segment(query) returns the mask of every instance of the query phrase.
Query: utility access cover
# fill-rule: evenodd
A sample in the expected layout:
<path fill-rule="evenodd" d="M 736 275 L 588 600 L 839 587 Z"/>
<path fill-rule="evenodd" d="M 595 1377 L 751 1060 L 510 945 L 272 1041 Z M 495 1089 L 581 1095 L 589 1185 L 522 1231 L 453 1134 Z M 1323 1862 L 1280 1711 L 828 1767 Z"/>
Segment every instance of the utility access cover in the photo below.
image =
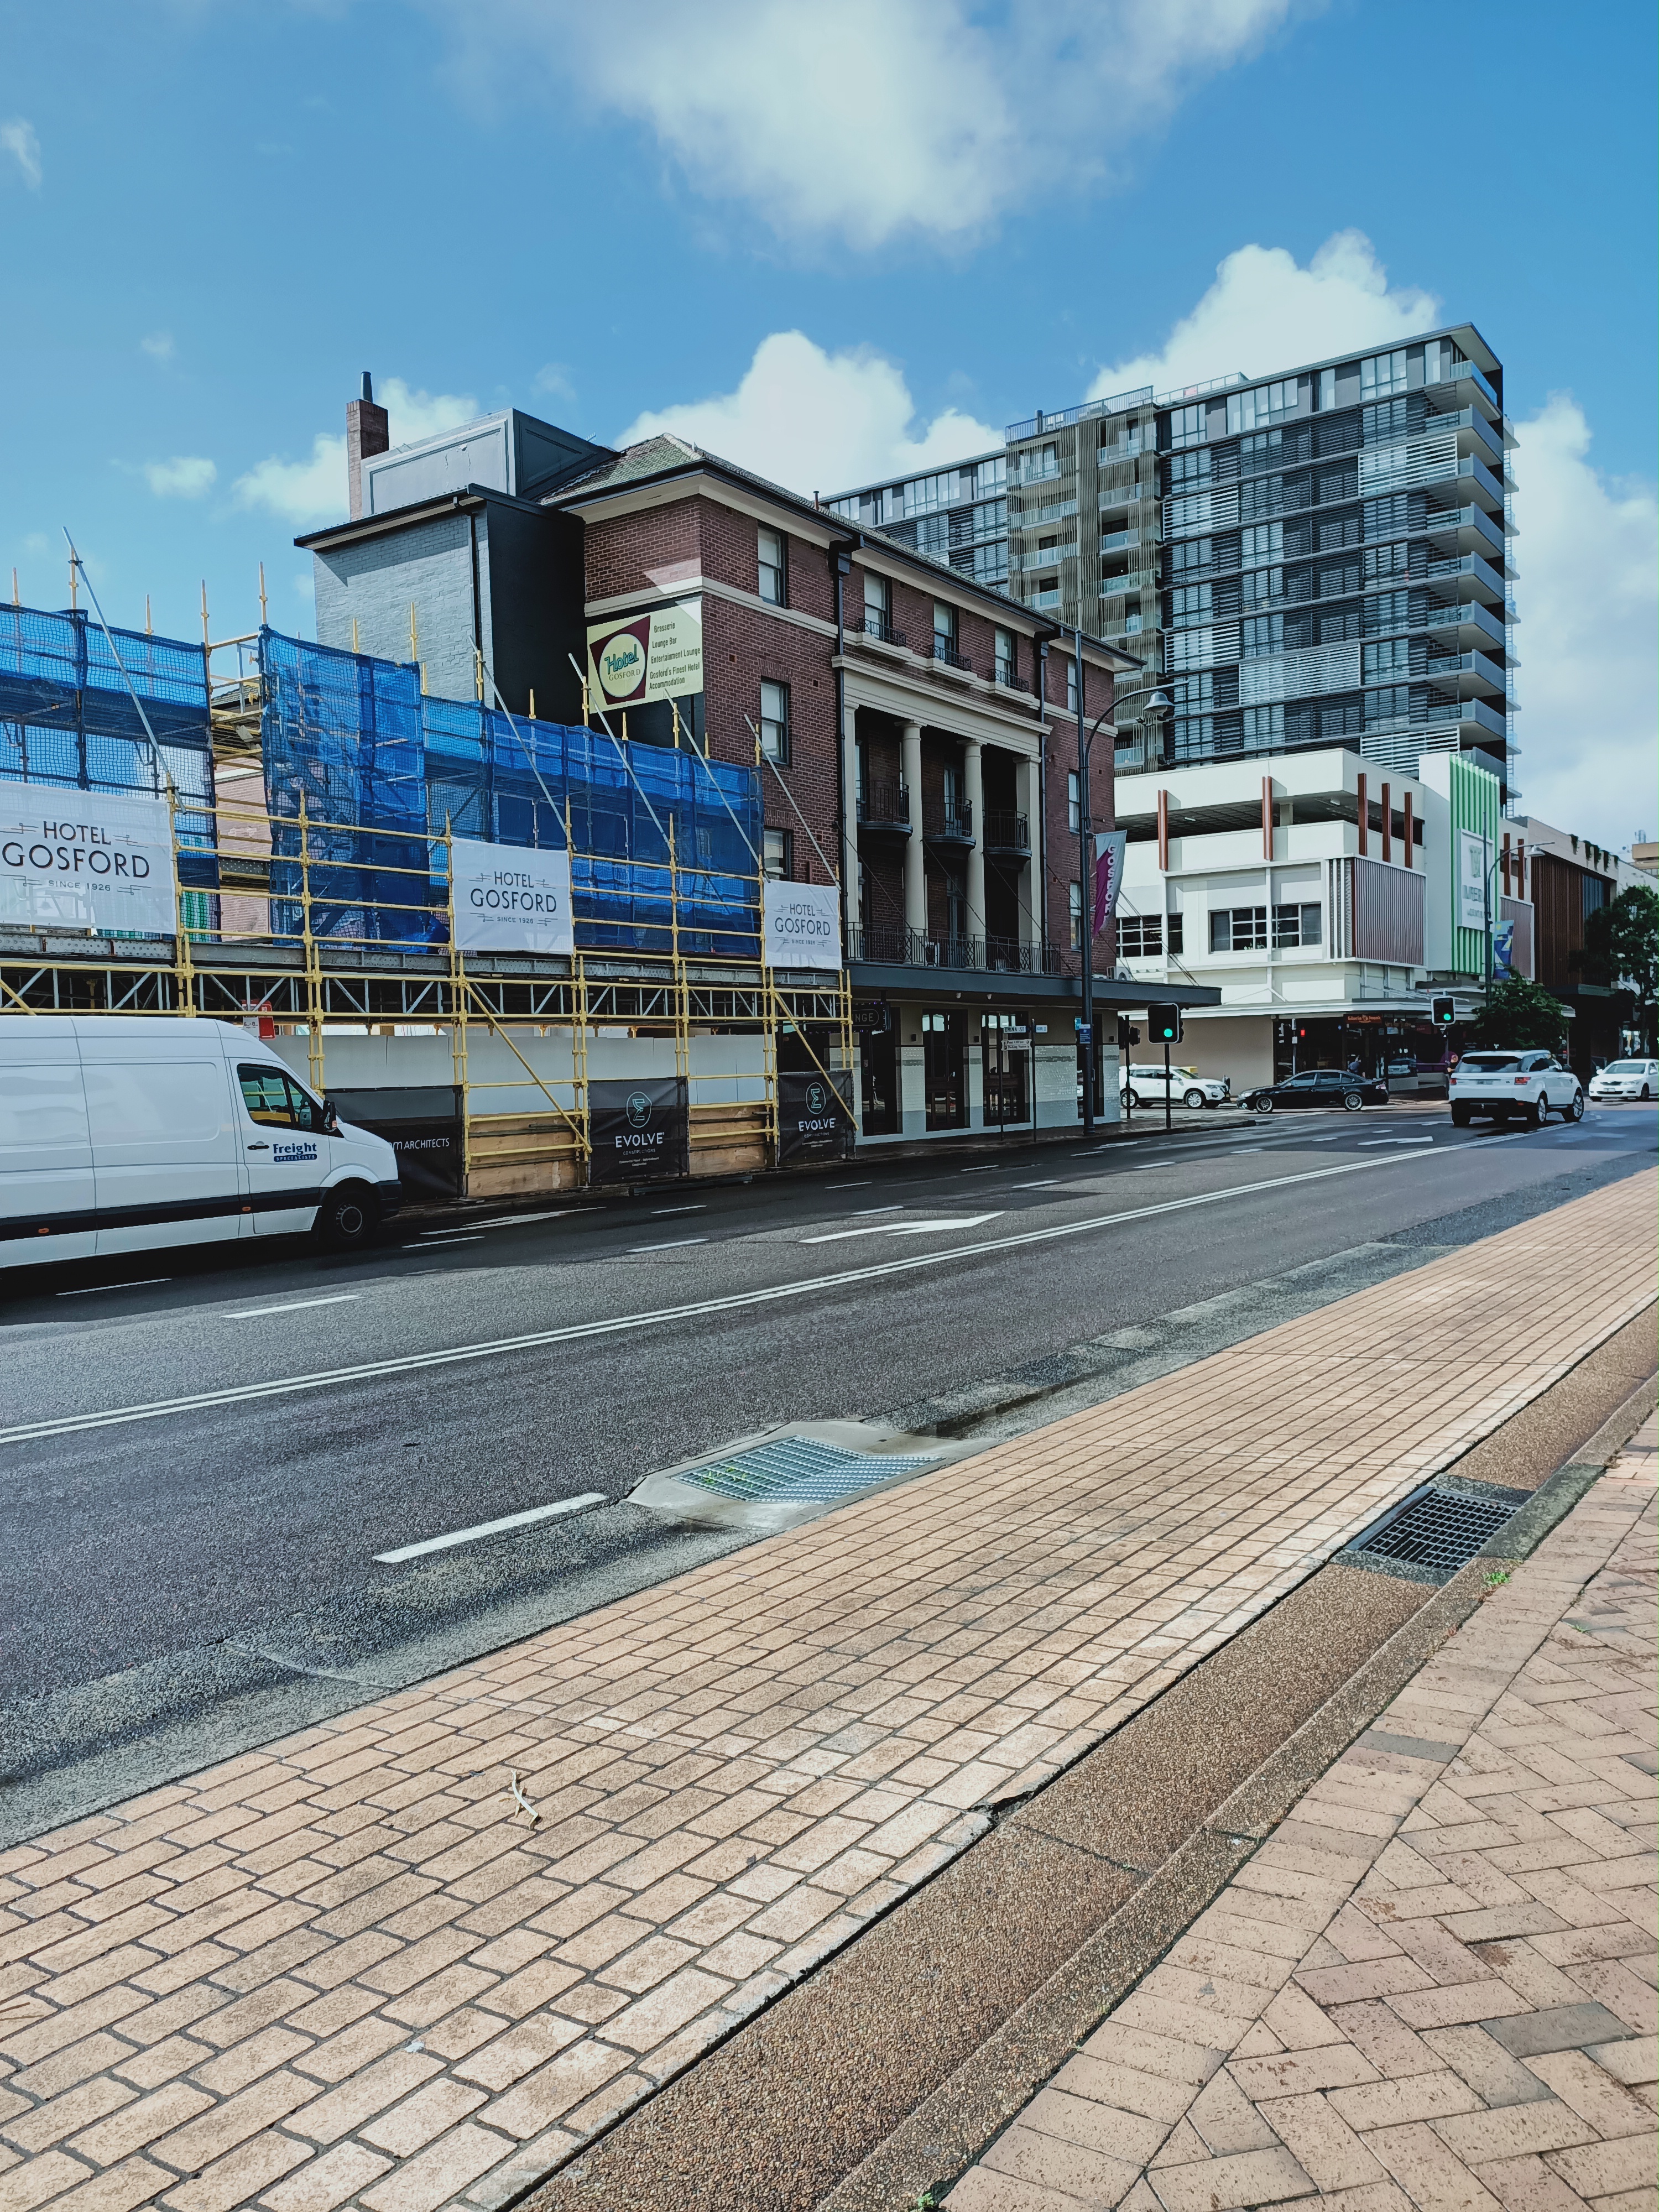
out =
<path fill-rule="evenodd" d="M 1358 1541 L 1346 1555 L 1354 1564 L 1373 1566 L 1420 1580 L 1443 1583 L 1468 1561 L 1512 1516 L 1527 1494 L 1497 1490 L 1494 1486 L 1479 1496 L 1438 1487 L 1425 1492 Z"/>
<path fill-rule="evenodd" d="M 681 1480 L 726 1498 L 747 1500 L 830 1501 L 938 1462 L 933 1452 L 908 1455 L 878 1454 L 851 1450 L 815 1439 L 799 1436 L 757 1445 L 684 1474 Z"/>

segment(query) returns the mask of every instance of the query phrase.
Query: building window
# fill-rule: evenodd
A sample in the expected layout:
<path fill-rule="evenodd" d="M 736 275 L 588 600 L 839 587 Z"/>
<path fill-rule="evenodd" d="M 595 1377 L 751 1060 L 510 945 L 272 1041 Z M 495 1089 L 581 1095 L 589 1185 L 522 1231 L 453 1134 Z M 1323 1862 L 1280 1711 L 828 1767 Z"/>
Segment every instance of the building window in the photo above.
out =
<path fill-rule="evenodd" d="M 1117 918 L 1118 951 L 1126 958 L 1155 957 L 1162 954 L 1163 948 L 1163 918 L 1157 915 L 1144 916 L 1121 915 Z"/>
<path fill-rule="evenodd" d="M 1080 883 L 1073 880 L 1067 886 L 1069 930 L 1069 942 L 1072 950 L 1080 950 L 1082 944 L 1082 894 Z"/>
<path fill-rule="evenodd" d="M 1246 748 L 1259 749 L 1284 744 L 1285 735 L 1285 707 L 1281 704 L 1246 708 L 1243 714 L 1243 736 Z"/>
<path fill-rule="evenodd" d="M 768 529 L 760 529 L 757 534 L 759 595 L 763 601 L 780 606 L 787 605 L 787 561 L 786 541 L 782 534 Z"/>
<path fill-rule="evenodd" d="M 1068 714 L 1076 715 L 1079 707 L 1076 658 L 1068 655 L 1064 663 L 1066 672 L 1066 707 Z"/>
<path fill-rule="evenodd" d="M 957 611 L 954 605 L 935 599 L 933 612 L 933 637 L 936 652 L 941 648 L 950 653 L 956 652 L 957 634 Z"/>
<path fill-rule="evenodd" d="M 1363 646 L 1362 679 L 1364 684 L 1383 683 L 1410 676 L 1410 647 L 1408 640 L 1402 636 Z"/>
<path fill-rule="evenodd" d="M 767 827 L 763 830 L 763 858 L 764 875 L 769 880 L 788 880 L 793 878 L 793 833 L 787 829 Z"/>
<path fill-rule="evenodd" d="M 1407 390 L 1407 350 L 1402 348 L 1363 360 L 1360 364 L 1360 396 L 1363 403 Z"/>
<path fill-rule="evenodd" d="M 1212 911 L 1210 917 L 1210 948 L 1212 954 L 1267 949 L 1267 908 L 1263 906 Z"/>
<path fill-rule="evenodd" d="M 1368 690 L 1364 695 L 1364 722 L 1369 728 L 1381 728 L 1409 722 L 1411 716 L 1411 693 L 1409 685 L 1399 684 Z M 1455 712 L 1449 704 L 1446 712 Z"/>
<path fill-rule="evenodd" d="M 1080 828 L 1080 806 L 1079 778 L 1078 772 L 1067 772 L 1067 829 L 1075 835 Z"/>
<path fill-rule="evenodd" d="M 1170 595 L 1170 617 L 1172 623 L 1182 626 L 1209 621 L 1212 613 L 1212 586 L 1208 582 L 1176 588 Z"/>
<path fill-rule="evenodd" d="M 1297 380 L 1291 377 L 1239 394 L 1230 395 L 1226 403 L 1228 434 L 1238 434 L 1295 415 L 1297 404 Z"/>
<path fill-rule="evenodd" d="M 995 630 L 995 678 L 998 683 L 1012 686 L 1017 675 L 1017 649 L 1013 632 L 1000 627 Z"/>
<path fill-rule="evenodd" d="M 1247 659 L 1277 653 L 1284 650 L 1284 617 L 1281 614 L 1247 619 L 1243 624 L 1242 650 L 1243 658 Z"/>
<path fill-rule="evenodd" d="M 760 736 L 763 755 L 777 762 L 787 763 L 790 757 L 790 687 L 786 684 L 763 681 L 760 687 Z"/>
<path fill-rule="evenodd" d="M 882 635 L 889 629 L 890 620 L 890 583 L 889 579 L 866 569 L 863 575 L 864 606 L 866 626 L 874 635 Z"/>
<path fill-rule="evenodd" d="M 1172 913 L 1167 918 L 1168 949 L 1171 956 L 1181 954 L 1183 949 L 1183 918 L 1180 913 Z"/>
<path fill-rule="evenodd" d="M 1248 527 L 1241 534 L 1240 566 L 1248 568 L 1266 563 L 1280 562 L 1284 556 L 1284 526 L 1281 521 Z"/>
<path fill-rule="evenodd" d="M 1321 942 L 1321 907 L 1317 902 L 1279 904 L 1273 908 L 1273 943 L 1276 948 L 1295 948 L 1300 946 L 1317 946 Z"/>
<path fill-rule="evenodd" d="M 1046 444 L 1042 447 L 1027 452 L 1023 457 L 1023 464 L 1020 472 L 1022 480 L 1027 482 L 1042 480 L 1057 476 L 1059 472 L 1057 445 Z"/>
<path fill-rule="evenodd" d="M 1170 417 L 1170 439 L 1173 447 L 1179 447 L 1202 442 L 1206 436 L 1206 409 L 1203 404 L 1173 410 Z"/>
<path fill-rule="evenodd" d="M 1276 567 L 1250 571 L 1242 577 L 1242 601 L 1245 608 L 1270 604 L 1285 597 L 1285 570 Z"/>

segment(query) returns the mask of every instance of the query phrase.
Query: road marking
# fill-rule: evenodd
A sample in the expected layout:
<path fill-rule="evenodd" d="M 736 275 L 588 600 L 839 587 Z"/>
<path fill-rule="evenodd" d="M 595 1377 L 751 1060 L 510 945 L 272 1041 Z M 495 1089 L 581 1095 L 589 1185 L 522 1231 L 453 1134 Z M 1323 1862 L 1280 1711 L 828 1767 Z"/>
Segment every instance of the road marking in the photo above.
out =
<path fill-rule="evenodd" d="M 121 1290 L 165 1284 L 173 1279 L 168 1278 L 139 1279 L 133 1281 L 91 1286 L 86 1288 L 59 1291 L 54 1295 L 61 1297 L 97 1294 Z"/>
<path fill-rule="evenodd" d="M 482 1232 L 467 1232 L 450 1235 L 442 1246 L 434 1243 L 421 1243 L 404 1244 L 401 1249 L 406 1251 L 430 1251 L 441 1249 L 448 1249 L 454 1243 L 470 1241 L 483 1241 Z"/>
<path fill-rule="evenodd" d="M 233 1310 L 225 1317 L 234 1319 L 249 1319 L 343 1303 L 357 1301 L 362 1294 L 344 1293 L 296 1301 L 256 1309 Z"/>
<path fill-rule="evenodd" d="M 1436 1140 L 1432 1136 L 1425 1137 L 1394 1137 L 1360 1140 L 1360 1148 L 1369 1148 L 1381 1146 L 1419 1146 L 1433 1144 Z"/>
<path fill-rule="evenodd" d="M 895 1203 L 874 1207 L 854 1210 L 856 1217 L 861 1218 L 866 1216 L 888 1213 L 904 1211 L 902 1204 Z"/>
<path fill-rule="evenodd" d="M 961 1168 L 957 1172 L 964 1175 L 996 1171 L 1000 1164 L 993 1163 L 981 1165 L 969 1166 Z"/>
<path fill-rule="evenodd" d="M 191 1395 L 21 1424 L 0 1431 L 0 1443 L 18 1443 L 358 1382 L 370 1381 L 563 1343 L 626 1334 L 811 1296 L 972 1258 L 1030 1247 L 1132 1223 L 1312 1182 L 1405 1164 L 1407 1154 L 1395 1152 L 1387 1161 L 1342 1163 L 1073 1221 L 1019 1231 L 969 1244 L 897 1257 L 784 1284 L 551 1329 L 198 1393 Z M 1454 1152 L 1410 1153 L 1411 1159 L 1453 1159 L 1467 1149 L 1523 1142 L 1520 1134 L 1483 1137 Z"/>
<path fill-rule="evenodd" d="M 653 1218 L 670 1215 L 683 1214 L 708 1209 L 706 1201 L 652 1210 Z"/>
<path fill-rule="evenodd" d="M 471 1238 L 482 1234 L 486 1228 L 506 1224 L 480 1224 L 474 1225 L 448 1230 L 434 1231 L 422 1233 L 421 1243 L 431 1243 L 453 1241 Z"/>
<path fill-rule="evenodd" d="M 701 1244 L 709 1240 L 702 1236 L 686 1238 L 641 1244 L 629 1248 L 629 1251 L 635 1253 L 648 1253 Z"/>
<path fill-rule="evenodd" d="M 426 1237 L 447 1237 L 498 1227 L 518 1225 L 561 1218 L 573 1212 L 589 1212 L 602 1210 L 595 1206 L 576 1209 L 562 1209 L 520 1214 L 508 1217 L 497 1217 L 464 1224 L 455 1230 L 423 1232 Z"/>
<path fill-rule="evenodd" d="M 869 1188 L 873 1179 L 864 1179 L 860 1181 L 843 1182 L 822 1187 L 826 1191 L 838 1191 Z"/>
<path fill-rule="evenodd" d="M 860 1228 L 802 1237 L 799 1241 L 804 1244 L 816 1245 L 868 1234 L 911 1236 L 963 1231 L 1000 1217 L 1000 1210 L 966 1217 L 944 1218 L 907 1223 L 872 1223 L 866 1228 Z"/>
<path fill-rule="evenodd" d="M 1011 1187 L 1016 1189 L 1042 1189 L 1057 1187 L 1060 1179 L 1055 1178 L 1043 1181 L 1023 1182 Z"/>
<path fill-rule="evenodd" d="M 586 1493 L 569 1499 L 530 1510 L 374 1556 L 377 1563 L 395 1564 L 552 1518 L 570 1515 L 608 1502 L 604 1493 Z"/>

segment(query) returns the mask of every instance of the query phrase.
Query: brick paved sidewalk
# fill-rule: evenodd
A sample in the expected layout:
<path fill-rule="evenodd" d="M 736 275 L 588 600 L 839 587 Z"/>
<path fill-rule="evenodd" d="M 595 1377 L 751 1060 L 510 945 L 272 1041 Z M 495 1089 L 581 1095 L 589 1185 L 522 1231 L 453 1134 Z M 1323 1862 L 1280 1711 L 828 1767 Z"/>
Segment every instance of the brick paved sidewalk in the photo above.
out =
<path fill-rule="evenodd" d="M 946 2197 L 949 2212 L 1203 2212 L 1298 2203 L 1366 2212 L 1652 2212 L 1656 2166 L 1654 1806 L 1656 1570 L 1655 1432 L 1652 1419 L 1609 1474 L 1316 1786 L 1189 1930 Z"/>
<path fill-rule="evenodd" d="M 1650 1174 L 1625 1182 L 1042 1430 L 885 1492 L 349 1715 L 0 1856 L 0 2209 L 275 2212 L 429 2212 L 451 2202 L 496 2205 L 549 2170 L 984 1831 L 989 1805 L 1046 1780 L 1260 1612 L 1407 1490 L 1487 1434 L 1651 1302 Z M 514 1771 L 537 1818 L 514 1811 Z"/>

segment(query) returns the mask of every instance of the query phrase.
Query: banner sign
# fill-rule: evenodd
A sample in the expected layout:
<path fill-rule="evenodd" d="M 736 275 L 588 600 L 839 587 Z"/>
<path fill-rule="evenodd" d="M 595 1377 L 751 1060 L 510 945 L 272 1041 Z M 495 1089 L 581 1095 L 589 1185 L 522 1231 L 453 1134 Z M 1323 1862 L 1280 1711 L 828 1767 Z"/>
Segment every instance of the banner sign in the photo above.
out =
<path fill-rule="evenodd" d="M 842 1088 L 815 1070 L 810 1073 L 781 1073 L 778 1077 L 778 1121 L 777 1158 L 779 1166 L 810 1158 L 842 1158 L 850 1155 L 855 1130 L 851 1109 Z"/>
<path fill-rule="evenodd" d="M 629 1183 L 681 1176 L 689 1172 L 689 1109 L 686 1088 L 680 1078 L 592 1081 L 588 1086 L 591 1183 Z"/>
<path fill-rule="evenodd" d="M 1508 920 L 1498 926 L 1492 932 L 1492 975 L 1495 983 L 1514 980 L 1516 972 L 1514 963 L 1516 926 L 1514 920 Z"/>
<path fill-rule="evenodd" d="M 58 789 L 40 785 L 0 782 L 0 921 L 15 926 L 172 937 L 176 927 L 170 808 L 164 800 Z"/>
<path fill-rule="evenodd" d="M 768 879 L 763 886 L 763 960 L 775 968 L 838 971 L 842 966 L 841 896 L 839 887 Z"/>
<path fill-rule="evenodd" d="M 603 712 L 702 693 L 704 687 L 701 599 L 690 599 L 634 617 L 591 626 L 588 630 L 589 684 L 592 705 Z"/>
<path fill-rule="evenodd" d="M 1486 887 L 1487 865 L 1486 840 L 1464 830 L 1459 832 L 1459 863 L 1457 921 L 1460 927 L 1482 932 L 1487 926 Z"/>
<path fill-rule="evenodd" d="M 460 951 L 507 951 L 568 955 L 574 952 L 569 855 L 565 850 L 527 848 L 455 838 L 452 847 L 452 888 L 455 941 Z"/>
<path fill-rule="evenodd" d="M 1097 851 L 1095 880 L 1094 934 L 1098 935 L 1114 915 L 1121 885 L 1127 832 L 1119 830 L 1097 834 Z"/>

